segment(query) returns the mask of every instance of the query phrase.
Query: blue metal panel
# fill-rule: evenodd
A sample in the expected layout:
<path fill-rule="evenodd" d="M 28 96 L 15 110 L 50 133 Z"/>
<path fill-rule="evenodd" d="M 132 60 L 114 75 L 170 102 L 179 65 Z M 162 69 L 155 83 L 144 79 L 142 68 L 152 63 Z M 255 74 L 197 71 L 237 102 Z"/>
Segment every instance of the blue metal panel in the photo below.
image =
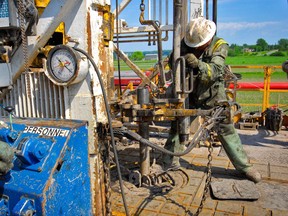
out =
<path fill-rule="evenodd" d="M 8 0 L 0 0 L 0 18 L 5 18 L 9 17 L 9 13 Z"/>
<path fill-rule="evenodd" d="M 50 120 L 28 119 L 14 119 L 13 129 L 18 133 L 18 137 L 13 144 L 9 144 L 16 150 L 13 169 L 8 174 L 0 177 L 0 200 L 0 211 L 8 209 L 11 215 L 18 215 L 23 214 L 23 211 L 32 211 L 36 215 L 92 215 L 92 206 L 90 186 L 89 164 L 88 143 L 87 123 L 83 121 L 69 120 Z M 0 136 L 2 142 L 7 135 L 7 131 L 1 129 Z"/>

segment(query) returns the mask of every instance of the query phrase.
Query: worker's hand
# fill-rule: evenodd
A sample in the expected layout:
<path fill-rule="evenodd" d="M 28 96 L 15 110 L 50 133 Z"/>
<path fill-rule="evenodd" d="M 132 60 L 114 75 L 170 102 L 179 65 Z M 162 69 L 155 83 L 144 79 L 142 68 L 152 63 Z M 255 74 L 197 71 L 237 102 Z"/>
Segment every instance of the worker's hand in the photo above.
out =
<path fill-rule="evenodd" d="M 10 170 L 13 166 L 13 162 L 14 152 L 12 148 L 5 142 L 0 141 L 0 175 L 3 175 L 10 171 Z"/>
<path fill-rule="evenodd" d="M 187 54 L 184 56 L 186 60 L 186 64 L 190 67 L 195 68 L 199 67 L 198 66 L 199 61 L 195 55 L 191 53 Z"/>

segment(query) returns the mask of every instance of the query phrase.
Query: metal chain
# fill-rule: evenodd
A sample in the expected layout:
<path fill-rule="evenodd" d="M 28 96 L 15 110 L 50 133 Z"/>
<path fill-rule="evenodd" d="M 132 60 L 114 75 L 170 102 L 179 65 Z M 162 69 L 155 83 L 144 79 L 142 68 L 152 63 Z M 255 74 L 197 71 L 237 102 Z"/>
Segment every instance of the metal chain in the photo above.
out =
<path fill-rule="evenodd" d="M 212 164 L 212 156 L 213 148 L 212 144 L 214 141 L 213 136 L 214 135 L 210 134 L 210 137 L 208 149 L 208 156 L 207 169 L 206 174 L 207 172 L 207 178 L 206 178 L 204 190 L 202 198 L 199 206 L 195 214 L 197 216 L 200 214 L 203 208 L 205 202 L 208 195 L 210 184 L 211 184 L 212 174 L 211 168 Z"/>
<path fill-rule="evenodd" d="M 141 10 L 139 20 L 142 20 L 140 19 L 144 20 L 144 16 L 145 8 L 144 0 L 142 0 L 140 6 L 140 12 Z"/>
<path fill-rule="evenodd" d="M 24 71 L 26 75 L 25 76 L 26 90 L 28 97 L 31 97 L 31 90 L 30 81 L 30 77 L 28 74 L 28 45 L 26 31 L 25 18 L 24 16 L 25 12 L 24 1 L 26 0 L 17 0 L 18 8 L 18 13 L 20 24 L 21 34 L 22 44 L 24 63 Z"/>
<path fill-rule="evenodd" d="M 103 154 L 104 156 L 104 162 L 103 166 L 104 172 L 104 176 L 105 194 L 105 201 L 106 215 L 109 216 L 112 214 L 111 205 L 111 191 L 110 182 L 111 178 L 110 173 L 110 166 L 109 143 L 108 143 L 106 149 L 105 149 Z"/>
<path fill-rule="evenodd" d="M 145 7 L 144 0 L 141 0 L 140 9 L 143 13 L 145 11 Z"/>

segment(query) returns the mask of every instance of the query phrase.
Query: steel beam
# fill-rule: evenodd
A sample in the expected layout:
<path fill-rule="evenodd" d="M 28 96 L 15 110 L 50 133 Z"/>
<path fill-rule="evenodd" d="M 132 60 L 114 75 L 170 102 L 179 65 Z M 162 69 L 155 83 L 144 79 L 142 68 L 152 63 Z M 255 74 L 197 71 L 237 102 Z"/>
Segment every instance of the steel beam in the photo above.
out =
<path fill-rule="evenodd" d="M 158 88 L 157 85 L 150 80 L 141 70 L 138 66 L 133 63 L 121 50 L 117 48 L 118 47 L 114 44 L 113 43 L 114 49 L 114 50 L 117 54 L 131 69 L 143 80 L 142 82 L 150 86 L 154 89 L 156 89 Z"/>
<path fill-rule="evenodd" d="M 123 0 L 118 7 L 118 15 L 121 13 L 132 0 Z M 113 12 L 114 16 L 115 14 L 116 16 L 117 10 L 116 8 Z"/>

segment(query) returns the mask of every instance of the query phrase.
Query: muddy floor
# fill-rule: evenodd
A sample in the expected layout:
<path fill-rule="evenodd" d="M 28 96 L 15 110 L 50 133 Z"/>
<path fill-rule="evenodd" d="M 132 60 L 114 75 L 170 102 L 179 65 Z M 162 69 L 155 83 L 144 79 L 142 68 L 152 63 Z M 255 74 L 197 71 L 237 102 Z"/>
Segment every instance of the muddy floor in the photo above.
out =
<path fill-rule="evenodd" d="M 257 130 L 237 130 L 240 137 L 242 141 L 244 148 L 251 159 L 263 163 L 267 163 L 279 165 L 279 164 L 288 165 L 288 130 L 284 129 L 277 132 L 268 130 L 264 128 L 260 128 Z"/>
<path fill-rule="evenodd" d="M 225 153 L 222 149 L 221 145 L 214 145 L 212 156 L 212 176 L 210 192 L 206 193 L 207 197 L 201 215 L 241 215 L 245 216 L 249 215 L 288 215 L 288 168 L 288 131 L 286 128 L 277 132 L 267 130 L 263 127 L 260 127 L 256 130 L 243 130 L 237 129 L 245 150 L 253 165 L 262 174 L 262 181 L 256 185 L 251 182 L 247 184 L 247 180 L 244 178 L 234 169 Z M 139 169 L 139 143 L 130 141 L 125 139 L 117 145 L 124 184 L 124 189 L 127 195 L 127 203 L 130 214 L 142 216 L 143 215 L 194 215 L 200 204 L 204 190 L 206 175 L 208 148 L 203 143 L 193 149 L 189 154 L 185 155 L 180 159 L 181 169 L 174 172 L 170 172 L 159 175 L 162 178 L 149 178 L 146 182 L 142 177 L 142 184 Z M 120 213 L 124 212 L 117 175 L 114 168 L 114 175 L 112 174 L 112 208 L 114 212 Z M 163 146 L 168 136 L 167 133 L 150 132 L 150 141 Z M 161 168 L 156 162 L 161 161 L 161 153 L 151 150 L 151 168 L 155 169 L 159 168 L 158 173 Z M 213 189 L 212 183 L 216 184 L 224 180 L 225 182 L 220 189 Z M 139 182 L 143 185 L 141 187 L 137 186 Z M 154 179 L 156 184 L 150 184 Z M 259 195 L 259 198 L 249 197 Z M 241 195 L 241 199 L 234 197 Z M 236 184 L 238 190 L 234 191 Z M 221 194 L 216 194 L 219 190 Z"/>

